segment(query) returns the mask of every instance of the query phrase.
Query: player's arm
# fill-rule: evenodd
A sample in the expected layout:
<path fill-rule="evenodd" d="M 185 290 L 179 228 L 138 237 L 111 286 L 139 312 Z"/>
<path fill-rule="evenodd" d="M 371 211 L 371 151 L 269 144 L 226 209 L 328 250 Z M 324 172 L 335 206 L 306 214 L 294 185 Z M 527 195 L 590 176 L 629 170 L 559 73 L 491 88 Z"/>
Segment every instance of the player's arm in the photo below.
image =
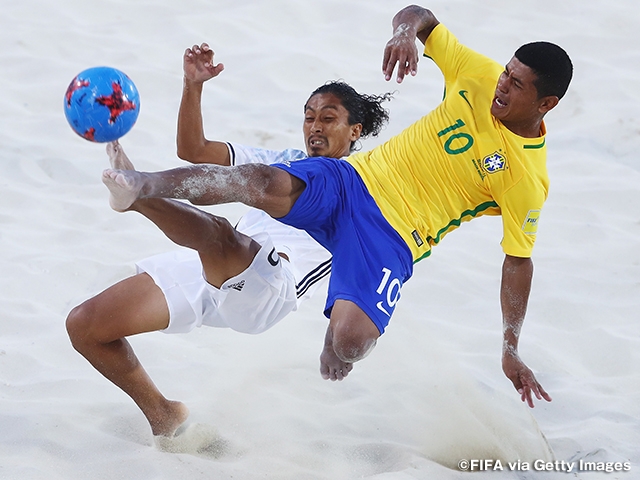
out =
<path fill-rule="evenodd" d="M 424 45 L 428 37 L 439 22 L 430 10 L 415 5 L 411 5 L 399 11 L 394 17 L 392 22 L 393 28 L 393 36 L 386 45 L 384 53 L 382 69 L 387 81 L 391 79 L 394 69 L 398 64 L 397 81 L 400 84 L 407 74 L 415 75 L 417 73 L 418 53 L 414 38 L 418 38 Z"/>
<path fill-rule="evenodd" d="M 533 263 L 531 258 L 522 258 L 506 255 L 503 265 L 500 297 L 503 319 L 503 341 L 502 364 L 503 370 L 521 396 L 522 401 L 526 401 L 530 407 L 534 407 L 532 393 L 539 400 L 544 399 L 551 402 L 551 398 L 537 381 L 533 373 L 521 360 L 518 353 L 518 347 L 519 335 L 525 318 L 533 274 Z"/>
<path fill-rule="evenodd" d="M 209 163 L 221 165 L 230 165 L 230 157 L 227 145 L 223 142 L 211 141 L 205 139 L 201 109 L 201 99 L 204 82 L 220 74 L 224 68 L 223 64 L 213 65 L 213 52 L 205 42 L 200 46 L 195 45 L 186 50 L 183 58 L 184 80 L 182 97 L 178 116 L 177 137 L 177 154 L 181 159 L 194 163 Z"/>

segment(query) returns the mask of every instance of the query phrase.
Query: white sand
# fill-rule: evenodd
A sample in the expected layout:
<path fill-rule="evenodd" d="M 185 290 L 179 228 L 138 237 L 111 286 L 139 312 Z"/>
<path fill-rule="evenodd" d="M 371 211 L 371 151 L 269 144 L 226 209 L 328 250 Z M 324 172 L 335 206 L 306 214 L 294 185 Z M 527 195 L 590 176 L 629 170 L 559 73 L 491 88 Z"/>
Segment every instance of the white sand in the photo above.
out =
<path fill-rule="evenodd" d="M 325 327 L 321 295 L 267 333 L 256 337 L 204 328 L 187 335 L 148 334 L 133 339 L 134 348 L 163 392 L 188 404 L 194 422 L 214 427 L 225 441 L 199 455 L 164 453 L 154 447 L 148 424 L 130 399 L 98 374 L 70 345 L 63 326 L 67 312 L 76 304 L 132 273 L 134 260 L 173 248 L 157 229 L 140 216 L 110 211 L 100 173 L 108 164 L 103 146 L 81 140 L 67 127 L 62 108 L 63 93 L 74 75 L 90 66 L 111 65 L 128 73 L 138 85 L 143 105 L 137 126 L 121 141 L 140 170 L 158 170 L 180 165 L 175 155 L 175 123 L 182 82 L 181 57 L 185 47 L 208 40 L 226 66 L 225 73 L 205 86 L 204 109 L 208 137 L 273 148 L 302 147 L 302 106 L 311 90 L 330 79 L 343 78 L 362 91 L 373 93 L 397 90 L 384 140 L 438 104 L 442 91 L 442 76 L 429 61 L 420 62 L 419 75 L 398 86 L 384 81 L 380 71 L 382 48 L 391 34 L 390 17 L 406 3 L 397 0 L 249 1 L 4 1 L 0 23 L 0 306 L 0 479 L 253 479 L 330 480 L 373 478 L 380 480 L 471 478 L 455 468 L 459 459 L 478 458 L 530 461 L 541 459 L 631 462 L 631 472 L 570 474 L 525 472 L 480 473 L 472 478 L 534 478 L 640 479 L 640 165 L 636 153 L 640 147 L 640 6 L 633 0 L 443 1 L 426 5 L 468 45 L 506 64 L 517 46 L 540 38 L 562 44 L 574 59 L 576 77 L 566 98 L 548 118 L 548 161 L 552 185 L 534 255 L 536 272 L 529 312 L 522 335 L 521 354 L 554 399 L 529 411 L 500 370 L 501 333 L 498 294 L 501 260 L 499 218 L 477 219 L 449 236 L 429 259 L 418 264 L 391 325 L 373 353 L 342 383 L 323 382 L 317 368 Z M 244 208 L 234 205 L 212 209 L 236 220 Z"/>

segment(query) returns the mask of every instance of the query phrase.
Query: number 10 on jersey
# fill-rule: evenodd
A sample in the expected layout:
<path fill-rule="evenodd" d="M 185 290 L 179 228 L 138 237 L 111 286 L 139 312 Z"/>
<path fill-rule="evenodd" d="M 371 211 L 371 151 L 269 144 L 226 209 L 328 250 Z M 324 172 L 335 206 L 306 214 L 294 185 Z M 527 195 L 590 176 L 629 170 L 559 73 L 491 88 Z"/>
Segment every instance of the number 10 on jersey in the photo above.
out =
<path fill-rule="evenodd" d="M 385 300 L 379 301 L 376 306 L 380 310 L 390 317 L 391 315 L 386 307 L 392 310 L 395 306 L 400 298 L 400 291 L 402 284 L 398 278 L 391 279 L 392 271 L 386 268 L 382 268 L 383 277 L 376 291 L 377 294 L 385 296 Z M 386 296 L 385 294 L 386 289 Z"/>

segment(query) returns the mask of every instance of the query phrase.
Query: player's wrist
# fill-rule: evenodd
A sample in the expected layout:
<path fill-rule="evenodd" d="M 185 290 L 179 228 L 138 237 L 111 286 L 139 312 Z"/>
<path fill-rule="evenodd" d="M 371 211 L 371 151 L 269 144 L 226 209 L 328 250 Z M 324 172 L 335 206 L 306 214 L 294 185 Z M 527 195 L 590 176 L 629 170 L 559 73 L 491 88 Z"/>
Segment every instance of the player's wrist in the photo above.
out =
<path fill-rule="evenodd" d="M 507 358 L 519 358 L 517 343 L 504 339 L 502 347 L 502 354 L 503 360 Z"/>
<path fill-rule="evenodd" d="M 198 80 L 191 77 L 186 74 L 185 74 L 183 78 L 183 83 L 185 88 L 190 89 L 196 88 L 201 90 L 204 83 L 204 81 Z"/>
<path fill-rule="evenodd" d="M 394 28 L 393 35 L 394 39 L 404 38 L 408 38 L 414 40 L 416 36 L 418 31 L 417 26 L 409 23 L 403 22 L 398 25 Z"/>

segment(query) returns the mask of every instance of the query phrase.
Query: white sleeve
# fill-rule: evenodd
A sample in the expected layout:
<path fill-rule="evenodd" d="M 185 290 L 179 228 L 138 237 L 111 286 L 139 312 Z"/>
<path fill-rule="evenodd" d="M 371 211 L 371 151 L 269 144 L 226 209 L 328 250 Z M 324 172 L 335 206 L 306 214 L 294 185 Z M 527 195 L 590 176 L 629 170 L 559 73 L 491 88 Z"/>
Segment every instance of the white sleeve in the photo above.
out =
<path fill-rule="evenodd" d="M 243 145 L 227 143 L 229 150 L 231 166 L 253 163 L 271 164 L 299 160 L 308 157 L 306 153 L 300 150 L 295 149 L 277 150 L 270 150 L 244 146 Z"/>

